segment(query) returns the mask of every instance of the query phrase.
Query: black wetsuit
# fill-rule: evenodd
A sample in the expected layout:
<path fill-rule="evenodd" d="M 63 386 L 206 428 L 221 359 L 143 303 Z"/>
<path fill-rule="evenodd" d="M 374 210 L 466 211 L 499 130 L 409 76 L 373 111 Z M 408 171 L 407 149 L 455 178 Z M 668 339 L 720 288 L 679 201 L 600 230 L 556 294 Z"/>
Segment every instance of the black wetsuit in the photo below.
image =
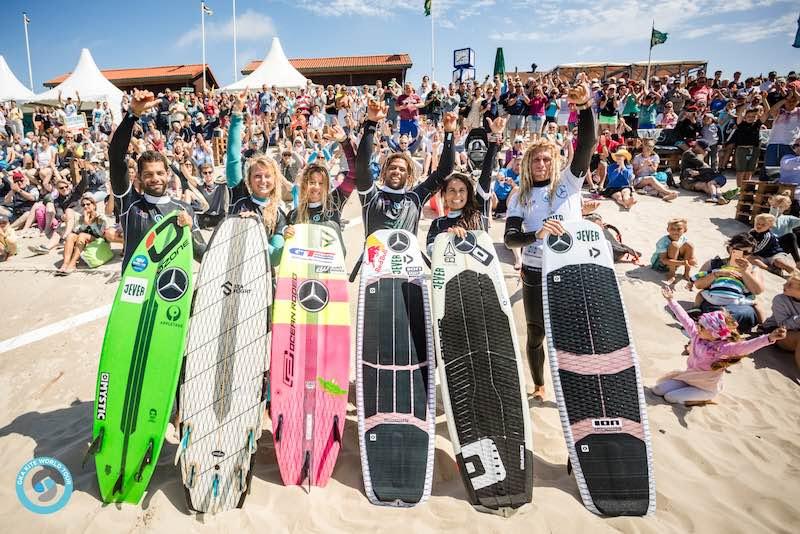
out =
<path fill-rule="evenodd" d="M 373 141 L 376 129 L 376 122 L 367 120 L 364 127 L 364 132 L 359 145 L 356 161 L 356 184 L 362 206 L 363 222 L 366 236 L 380 229 L 404 229 L 416 234 L 423 206 L 433 194 L 439 190 L 444 180 L 452 171 L 454 158 L 453 133 L 446 132 L 443 150 L 437 169 L 423 182 L 409 191 L 404 189 L 394 190 L 384 185 L 375 185 L 369 165 L 373 149 Z"/>
<path fill-rule="evenodd" d="M 491 208 L 491 191 L 490 191 L 492 175 L 499 147 L 498 143 L 490 142 L 482 166 L 481 173 L 476 190 L 476 199 L 479 204 L 481 219 L 481 230 L 488 231 L 489 226 L 489 216 Z M 432 223 L 427 234 L 426 243 L 429 251 L 439 233 L 446 232 L 450 227 L 458 226 L 461 219 L 461 210 L 457 212 L 451 212 L 445 216 L 437 218 Z"/>
<path fill-rule="evenodd" d="M 137 193 L 128 179 L 128 169 L 125 159 L 134 123 L 139 119 L 129 112 L 117 128 L 109 144 L 110 178 L 114 195 L 120 208 L 120 220 L 124 237 L 124 252 L 122 266 L 123 271 L 141 240 L 151 227 L 172 211 L 179 210 L 186 210 L 193 219 L 192 230 L 193 252 L 196 260 L 200 261 L 206 249 L 206 245 L 197 225 L 193 211 L 191 207 L 166 195 L 158 197 Z"/>
<path fill-rule="evenodd" d="M 527 336 L 526 351 L 534 383 L 538 386 L 544 385 L 544 366 L 545 354 L 543 346 L 545 331 L 542 297 L 542 270 L 523 264 L 522 274 L 523 286 L 523 299 L 527 328 Z M 575 177 L 581 178 L 588 173 L 591 156 L 597 144 L 595 118 L 591 108 L 579 111 L 578 142 L 569 171 Z M 509 248 L 521 248 L 535 243 L 537 239 L 535 231 L 523 231 L 523 217 L 509 216 L 506 221 L 504 241 Z M 550 187 L 550 180 L 533 183 L 533 189 Z M 529 205 L 529 210 L 537 207 Z M 575 194 L 580 195 L 579 189 Z M 540 195 L 532 194 L 532 197 Z"/>

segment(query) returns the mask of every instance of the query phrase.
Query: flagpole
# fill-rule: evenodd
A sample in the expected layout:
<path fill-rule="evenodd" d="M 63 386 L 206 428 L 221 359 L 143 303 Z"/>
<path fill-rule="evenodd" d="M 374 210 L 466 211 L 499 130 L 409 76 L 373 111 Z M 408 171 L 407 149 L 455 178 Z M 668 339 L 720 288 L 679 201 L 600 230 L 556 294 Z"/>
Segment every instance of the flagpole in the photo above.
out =
<path fill-rule="evenodd" d="M 26 45 L 28 66 L 29 76 L 29 83 L 31 91 L 35 90 L 34 89 L 32 74 L 31 58 L 30 53 L 29 43 L 28 30 L 29 19 L 26 13 L 27 12 L 23 12 L 23 17 L 24 29 Z"/>
<path fill-rule="evenodd" d="M 205 40 L 205 29 L 204 24 L 205 10 L 205 6 L 204 2 L 201 2 L 201 22 L 202 52 L 203 74 L 203 93 L 206 94 L 206 63 Z"/>
<path fill-rule="evenodd" d="M 238 76 L 237 53 L 237 37 L 236 14 L 236 0 L 233 0 L 233 35 L 234 63 L 234 81 L 238 81 Z"/>
<path fill-rule="evenodd" d="M 432 58 L 431 71 L 431 75 L 430 79 L 431 83 L 435 80 L 435 51 L 434 28 L 434 20 L 435 16 L 434 14 L 434 10 L 431 6 L 431 50 Z"/>
<path fill-rule="evenodd" d="M 650 45 L 649 49 L 647 69 L 646 78 L 646 86 L 648 92 L 650 88 L 650 82 L 651 60 L 653 44 L 654 18 L 653 20 L 651 28 Z"/>

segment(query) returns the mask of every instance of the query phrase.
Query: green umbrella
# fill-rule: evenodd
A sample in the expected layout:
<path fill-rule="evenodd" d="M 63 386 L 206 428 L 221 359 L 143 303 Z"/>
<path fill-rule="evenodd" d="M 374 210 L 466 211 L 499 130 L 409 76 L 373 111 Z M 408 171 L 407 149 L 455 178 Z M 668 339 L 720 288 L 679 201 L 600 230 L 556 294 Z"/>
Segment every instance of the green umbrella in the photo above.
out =
<path fill-rule="evenodd" d="M 504 81 L 505 79 L 505 72 L 506 68 L 505 66 L 504 55 L 502 47 L 498 47 L 496 53 L 493 74 L 495 75 L 499 75 L 501 80 Z"/>

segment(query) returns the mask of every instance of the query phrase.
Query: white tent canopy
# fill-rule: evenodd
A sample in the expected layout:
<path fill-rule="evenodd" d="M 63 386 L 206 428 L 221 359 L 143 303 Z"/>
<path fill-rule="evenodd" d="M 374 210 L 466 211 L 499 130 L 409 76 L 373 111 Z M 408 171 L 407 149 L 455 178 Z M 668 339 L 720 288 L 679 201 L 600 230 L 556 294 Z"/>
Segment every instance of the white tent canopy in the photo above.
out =
<path fill-rule="evenodd" d="M 12 72 L 3 56 L 0 54 L 0 102 L 15 100 L 19 103 L 28 101 L 34 98 L 34 93 L 21 83 Z"/>
<path fill-rule="evenodd" d="M 108 101 L 115 124 L 121 120 L 121 101 L 123 92 L 111 83 L 101 72 L 94 61 L 88 49 L 83 48 L 78 63 L 69 76 L 59 85 L 43 93 L 37 95 L 33 98 L 33 102 L 50 105 L 58 105 L 59 93 L 64 101 L 69 97 L 75 99 L 78 95 L 83 103 L 91 105 L 99 101 Z"/>
<path fill-rule="evenodd" d="M 308 80 L 298 71 L 294 68 L 288 60 L 277 37 L 273 37 L 271 48 L 262 63 L 250 74 L 244 78 L 222 89 L 223 92 L 232 92 L 241 91 L 247 88 L 258 90 L 264 85 L 270 87 L 275 86 L 281 88 L 294 88 L 305 87 Z"/>

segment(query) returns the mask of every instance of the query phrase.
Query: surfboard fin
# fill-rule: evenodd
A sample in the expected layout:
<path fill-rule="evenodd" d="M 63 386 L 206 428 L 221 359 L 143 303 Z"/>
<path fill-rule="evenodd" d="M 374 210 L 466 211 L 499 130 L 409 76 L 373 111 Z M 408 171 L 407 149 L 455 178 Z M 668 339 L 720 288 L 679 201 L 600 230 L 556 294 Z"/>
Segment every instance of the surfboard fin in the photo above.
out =
<path fill-rule="evenodd" d="M 278 423 L 274 434 L 276 442 L 280 442 L 281 438 L 282 429 L 283 423 L 283 415 L 281 414 L 278 418 Z"/>
<path fill-rule="evenodd" d="M 310 494 L 311 485 L 310 474 L 311 460 L 310 451 L 306 451 L 303 464 L 301 471 L 301 483 L 306 480 L 308 483 L 308 491 Z"/>
<path fill-rule="evenodd" d="M 254 430 L 251 428 L 248 433 L 248 445 L 249 451 L 252 455 L 256 450 L 256 446 L 255 439 Z"/>
<path fill-rule="evenodd" d="M 244 480 L 244 473 L 243 469 L 240 465 L 237 469 L 238 480 L 239 486 L 239 490 L 240 492 L 244 492 L 246 488 L 245 489 Z"/>
<path fill-rule="evenodd" d="M 188 479 L 187 479 L 186 483 L 186 487 L 190 489 L 193 487 L 195 472 L 196 467 L 195 464 L 192 464 L 189 469 Z"/>
<path fill-rule="evenodd" d="M 192 425 L 186 425 L 184 435 L 177 449 L 174 461 L 174 465 L 177 465 L 183 453 L 187 447 L 192 429 Z"/>
<path fill-rule="evenodd" d="M 572 473 L 572 467 L 571 460 L 572 459 L 568 458 L 567 467 L 567 471 L 568 475 L 571 475 Z"/>
<path fill-rule="evenodd" d="M 341 447 L 341 435 L 339 429 L 339 419 L 337 414 L 335 417 L 334 415 L 332 434 L 333 432 L 333 438 L 334 442 L 338 442 Z"/>
<path fill-rule="evenodd" d="M 122 493 L 123 489 L 124 469 L 120 472 L 120 474 L 114 486 L 112 491 L 112 495 L 116 494 L 117 493 Z"/>
<path fill-rule="evenodd" d="M 361 267 L 363 259 L 363 251 L 356 261 L 349 277 L 349 283 L 353 283 Z"/>
<path fill-rule="evenodd" d="M 151 464 L 152 460 L 152 452 L 154 447 L 154 443 L 152 439 L 151 439 L 145 454 L 134 478 L 136 482 L 141 481 L 142 474 L 145 467 Z"/>
<path fill-rule="evenodd" d="M 97 436 L 90 445 L 82 461 L 82 468 L 84 468 L 87 461 L 90 456 L 95 456 L 99 452 L 101 448 L 104 435 L 104 427 L 100 429 L 100 430 Z"/>
<path fill-rule="evenodd" d="M 212 495 L 215 499 L 218 497 L 219 493 L 219 475 L 215 474 L 213 479 L 212 486 Z"/>

